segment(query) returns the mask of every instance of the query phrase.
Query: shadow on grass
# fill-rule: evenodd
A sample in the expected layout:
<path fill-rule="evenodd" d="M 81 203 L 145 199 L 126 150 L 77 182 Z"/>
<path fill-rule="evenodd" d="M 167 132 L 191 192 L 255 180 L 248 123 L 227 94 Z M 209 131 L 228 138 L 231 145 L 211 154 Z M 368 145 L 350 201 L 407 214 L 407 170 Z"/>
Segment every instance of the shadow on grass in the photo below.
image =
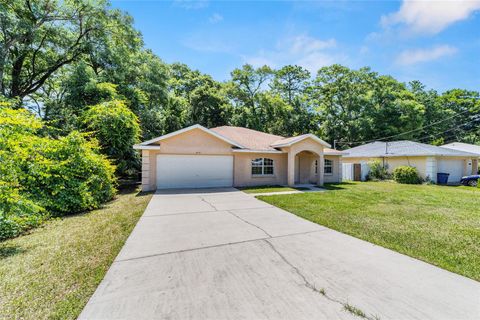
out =
<path fill-rule="evenodd" d="M 3 259 L 17 254 L 24 253 L 26 250 L 18 246 L 6 245 L 2 246 L 1 244 L 0 246 L 0 259 Z"/>
<path fill-rule="evenodd" d="M 242 190 L 260 189 L 278 188 L 282 188 L 285 186 L 277 185 L 262 185 L 260 186 L 255 186 L 241 187 L 237 187 L 237 189 Z"/>
<path fill-rule="evenodd" d="M 344 186 L 355 185 L 355 183 L 351 182 L 342 182 L 340 183 L 325 183 L 323 187 L 324 189 L 331 190 L 343 190 L 348 189 Z"/>

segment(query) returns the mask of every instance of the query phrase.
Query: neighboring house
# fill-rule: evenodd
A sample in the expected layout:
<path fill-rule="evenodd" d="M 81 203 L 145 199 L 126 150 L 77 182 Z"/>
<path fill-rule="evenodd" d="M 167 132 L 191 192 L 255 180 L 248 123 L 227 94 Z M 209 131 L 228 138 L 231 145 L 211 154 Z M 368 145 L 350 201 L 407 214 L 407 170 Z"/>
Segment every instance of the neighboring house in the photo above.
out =
<path fill-rule="evenodd" d="M 476 145 L 458 142 L 455 142 L 447 144 L 441 146 L 441 147 L 461 151 L 477 154 L 477 159 L 473 159 L 472 162 L 472 174 L 478 173 L 478 162 L 480 159 L 480 146 Z"/>
<path fill-rule="evenodd" d="M 361 175 L 363 181 L 368 173 L 368 162 L 374 160 L 378 160 L 386 166 L 391 173 L 397 166 L 411 166 L 416 167 L 421 177 L 436 182 L 437 177 L 437 173 L 449 173 L 449 183 L 455 184 L 460 182 L 462 176 L 471 174 L 477 170 L 477 161 L 478 155 L 473 153 L 409 141 L 380 142 L 378 141 L 349 149 L 344 151 L 347 154 L 343 156 L 344 169 L 347 171 L 346 164 L 361 164 L 363 168 Z"/>
<path fill-rule="evenodd" d="M 223 126 L 209 129 L 197 124 L 133 146 L 142 151 L 142 191 L 169 188 L 184 188 L 271 185 L 287 185 L 292 186 L 296 184 L 313 183 L 321 185 L 325 182 L 341 182 L 341 152 L 329 148 L 329 144 L 311 133 L 293 137 L 283 137 L 240 127 Z"/>

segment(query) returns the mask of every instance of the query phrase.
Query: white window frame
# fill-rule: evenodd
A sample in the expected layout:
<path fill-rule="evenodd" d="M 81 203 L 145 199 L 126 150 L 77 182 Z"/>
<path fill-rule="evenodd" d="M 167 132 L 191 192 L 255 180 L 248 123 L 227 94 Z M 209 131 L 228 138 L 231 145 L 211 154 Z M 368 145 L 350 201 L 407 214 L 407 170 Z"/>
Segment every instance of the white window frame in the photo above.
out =
<path fill-rule="evenodd" d="M 328 159 L 324 159 L 324 175 L 333 175 L 333 160 Z M 318 160 L 315 160 L 314 167 L 314 171 L 316 176 L 318 173 Z M 329 173 L 327 173 L 326 169 L 329 168 L 331 169 L 331 172 Z M 329 163 L 327 166 L 327 161 L 329 161 Z"/>
<path fill-rule="evenodd" d="M 266 158 L 262 157 L 263 158 L 256 158 L 251 160 L 251 175 L 255 177 L 270 176 L 275 176 L 274 160 L 270 158 Z M 253 173 L 253 168 L 261 168 L 261 173 Z M 265 168 L 271 168 L 271 173 L 265 173 Z M 267 164 L 265 163 L 266 161 L 270 162 L 271 160 L 271 164 Z"/>
<path fill-rule="evenodd" d="M 328 159 L 324 159 L 324 175 L 333 175 L 333 160 Z M 326 168 L 329 168 L 331 172 L 327 172 Z M 328 165 L 327 163 L 328 160 Z"/>

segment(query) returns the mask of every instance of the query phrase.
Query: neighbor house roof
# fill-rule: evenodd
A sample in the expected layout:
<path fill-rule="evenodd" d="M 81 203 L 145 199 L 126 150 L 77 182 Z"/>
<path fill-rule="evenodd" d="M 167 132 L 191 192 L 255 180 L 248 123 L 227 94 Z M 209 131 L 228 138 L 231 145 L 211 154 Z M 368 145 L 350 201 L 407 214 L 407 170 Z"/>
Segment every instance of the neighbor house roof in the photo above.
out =
<path fill-rule="evenodd" d="M 421 143 L 410 141 L 403 141 L 383 142 L 377 141 L 371 143 L 345 150 L 346 155 L 344 157 L 348 158 L 359 157 L 389 157 L 412 156 L 458 156 L 471 157 L 476 154 L 440 147 Z"/>
<path fill-rule="evenodd" d="M 446 144 L 440 147 L 451 149 L 467 152 L 478 154 L 480 157 L 480 146 L 478 145 L 471 144 L 458 142 L 454 142 L 452 143 Z"/>

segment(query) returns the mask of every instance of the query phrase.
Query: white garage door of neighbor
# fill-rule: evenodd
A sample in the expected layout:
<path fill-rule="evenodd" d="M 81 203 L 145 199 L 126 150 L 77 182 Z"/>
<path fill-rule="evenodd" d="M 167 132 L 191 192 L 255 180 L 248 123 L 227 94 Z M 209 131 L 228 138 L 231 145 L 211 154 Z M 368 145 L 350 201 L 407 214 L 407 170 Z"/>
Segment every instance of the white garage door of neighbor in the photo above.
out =
<path fill-rule="evenodd" d="M 213 187 L 231 187 L 233 184 L 233 156 L 217 156 L 195 155 L 157 155 L 157 168 L 156 181 L 157 189 L 176 188 L 190 188 Z"/>
<path fill-rule="evenodd" d="M 463 175 L 464 161 L 465 160 L 449 159 L 440 159 L 442 160 L 438 160 L 438 163 L 437 172 L 442 173 L 449 173 L 448 183 L 459 183 Z"/>

